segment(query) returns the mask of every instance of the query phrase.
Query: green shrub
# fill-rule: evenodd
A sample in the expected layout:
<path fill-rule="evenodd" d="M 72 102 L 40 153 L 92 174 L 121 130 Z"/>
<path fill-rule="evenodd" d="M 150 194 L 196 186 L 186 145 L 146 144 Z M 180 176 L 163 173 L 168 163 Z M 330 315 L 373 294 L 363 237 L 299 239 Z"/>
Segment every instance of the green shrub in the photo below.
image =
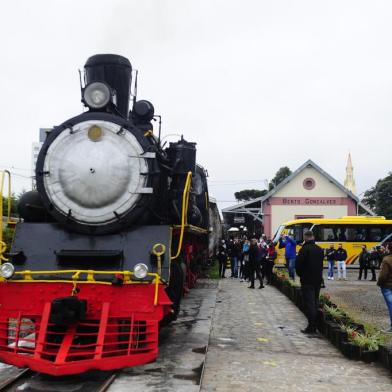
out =
<path fill-rule="evenodd" d="M 14 234 L 14 229 L 10 228 L 5 228 L 3 232 L 3 241 L 6 243 L 7 247 L 7 251 L 9 251 L 11 247 L 12 242 Z"/>
<path fill-rule="evenodd" d="M 219 262 L 218 264 L 217 260 L 214 260 L 208 271 L 208 277 L 211 279 L 218 279 L 220 278 L 219 273 Z"/>

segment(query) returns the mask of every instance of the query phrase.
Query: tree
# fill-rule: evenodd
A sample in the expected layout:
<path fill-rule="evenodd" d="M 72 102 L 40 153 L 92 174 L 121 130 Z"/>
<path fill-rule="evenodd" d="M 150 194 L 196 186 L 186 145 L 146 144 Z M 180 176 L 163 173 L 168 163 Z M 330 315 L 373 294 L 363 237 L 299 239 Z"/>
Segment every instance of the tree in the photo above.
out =
<path fill-rule="evenodd" d="M 234 195 L 237 201 L 247 201 L 260 197 L 264 196 L 268 191 L 265 189 L 266 190 L 246 189 L 238 192 L 235 192 Z"/>
<path fill-rule="evenodd" d="M 392 172 L 390 172 L 387 177 L 384 178 L 377 181 L 376 185 L 365 192 L 362 202 L 368 206 L 378 215 L 384 216 L 389 219 L 392 219 Z"/>
<path fill-rule="evenodd" d="M 20 196 L 17 196 L 13 193 L 12 192 L 11 199 L 11 215 L 13 216 L 17 215 L 17 204 Z M 3 216 L 8 216 L 8 197 L 4 197 L 3 195 Z"/>
<path fill-rule="evenodd" d="M 270 181 L 269 186 L 269 190 L 271 190 L 284 180 L 286 178 L 292 174 L 291 170 L 286 166 L 282 167 L 276 172 L 276 173 L 274 178 Z"/>

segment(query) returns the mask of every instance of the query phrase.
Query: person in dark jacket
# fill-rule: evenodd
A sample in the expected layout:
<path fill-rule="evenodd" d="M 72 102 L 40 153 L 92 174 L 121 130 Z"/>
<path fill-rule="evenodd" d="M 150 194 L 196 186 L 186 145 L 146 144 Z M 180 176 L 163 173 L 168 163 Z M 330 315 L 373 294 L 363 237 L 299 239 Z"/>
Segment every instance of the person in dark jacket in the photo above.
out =
<path fill-rule="evenodd" d="M 383 296 L 388 308 L 390 319 L 390 328 L 383 332 L 388 332 L 392 333 L 392 243 L 388 243 L 386 246 L 386 250 L 385 255 L 382 261 L 378 279 L 377 284 L 380 288 Z"/>
<path fill-rule="evenodd" d="M 230 260 L 231 274 L 231 278 L 235 277 L 236 269 L 236 260 L 233 256 L 234 250 L 234 241 L 231 237 L 227 244 L 227 256 L 228 256 Z"/>
<path fill-rule="evenodd" d="M 238 239 L 234 240 L 234 243 L 232 251 L 232 258 L 235 263 L 234 273 L 234 277 L 236 278 L 240 277 L 241 258 L 242 246 L 242 245 Z"/>
<path fill-rule="evenodd" d="M 292 235 L 289 236 L 287 235 L 282 237 L 279 240 L 279 249 L 284 248 L 285 248 L 286 269 L 287 268 L 289 273 L 289 277 L 293 280 L 295 280 L 295 268 L 296 252 L 296 248 L 297 244 Z"/>
<path fill-rule="evenodd" d="M 255 278 L 255 274 L 260 283 L 259 289 L 260 289 L 264 288 L 261 274 L 260 255 L 260 250 L 256 239 L 252 239 L 249 251 L 249 275 L 251 286 L 250 284 L 249 288 L 253 289 L 255 288 L 254 283 Z"/>
<path fill-rule="evenodd" d="M 328 263 L 328 280 L 334 280 L 333 274 L 334 272 L 334 265 L 336 257 L 336 251 L 333 243 L 331 243 L 329 248 L 325 250 L 325 256 Z"/>
<path fill-rule="evenodd" d="M 296 272 L 300 278 L 302 294 L 305 307 L 305 311 L 308 321 L 308 326 L 300 332 L 307 334 L 311 334 L 316 332 L 318 310 L 319 306 L 319 296 L 322 279 L 324 252 L 322 248 L 315 244 L 313 232 L 307 230 L 304 234 L 305 242 L 298 253 L 296 261 Z"/>
<path fill-rule="evenodd" d="M 338 248 L 335 253 L 337 262 L 338 262 L 338 280 L 341 280 L 342 276 L 344 280 L 347 280 L 346 275 L 346 265 L 347 253 L 345 249 L 343 248 L 342 243 L 339 243 Z"/>
<path fill-rule="evenodd" d="M 376 258 L 371 256 L 373 255 L 369 252 L 369 269 L 371 270 L 372 276 L 371 281 L 376 281 L 376 267 L 381 265 L 382 259 L 382 257 L 380 261 Z"/>
<path fill-rule="evenodd" d="M 246 239 L 243 244 L 242 249 L 242 259 L 241 278 L 241 282 L 249 280 L 249 255 L 250 245 L 250 241 Z"/>
<path fill-rule="evenodd" d="M 362 274 L 364 274 L 364 279 L 367 280 L 367 275 L 368 269 L 370 265 L 370 255 L 367 249 L 366 245 L 362 245 L 362 250 L 359 256 L 359 273 L 358 280 L 362 280 Z"/>
<path fill-rule="evenodd" d="M 221 244 L 219 245 L 217 257 L 219 264 L 219 277 L 224 278 L 225 278 L 226 265 L 227 261 L 227 248 L 225 242 L 225 240 L 221 240 Z"/>
<path fill-rule="evenodd" d="M 259 252 L 258 253 L 258 263 L 259 261 L 261 276 L 263 284 L 264 282 L 264 278 L 266 277 L 267 269 L 266 265 L 267 261 L 267 244 L 263 242 L 259 242 L 258 245 Z"/>

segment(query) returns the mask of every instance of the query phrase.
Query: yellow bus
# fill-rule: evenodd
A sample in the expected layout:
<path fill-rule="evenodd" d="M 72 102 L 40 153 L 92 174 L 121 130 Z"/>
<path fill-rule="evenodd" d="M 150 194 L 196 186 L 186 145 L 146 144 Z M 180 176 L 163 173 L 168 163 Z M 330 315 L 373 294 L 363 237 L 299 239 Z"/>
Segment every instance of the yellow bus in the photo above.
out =
<path fill-rule="evenodd" d="M 380 216 L 345 216 L 335 219 L 316 218 L 300 219 L 287 222 L 280 225 L 273 239 L 274 244 L 278 243 L 280 237 L 284 235 L 293 235 L 298 245 L 297 252 L 303 240 L 303 235 L 304 231 L 309 230 L 313 231 L 315 238 L 317 244 L 323 248 L 327 248 L 332 243 L 337 247 L 340 242 L 346 250 L 348 257 L 346 263 L 349 265 L 353 264 L 358 260 L 358 256 L 361 251 L 361 246 L 366 245 L 368 249 L 376 246 L 392 233 L 392 220 L 388 220 L 384 217 Z M 284 249 L 279 249 L 277 244 L 277 257 L 276 263 L 281 264 L 285 264 Z"/>

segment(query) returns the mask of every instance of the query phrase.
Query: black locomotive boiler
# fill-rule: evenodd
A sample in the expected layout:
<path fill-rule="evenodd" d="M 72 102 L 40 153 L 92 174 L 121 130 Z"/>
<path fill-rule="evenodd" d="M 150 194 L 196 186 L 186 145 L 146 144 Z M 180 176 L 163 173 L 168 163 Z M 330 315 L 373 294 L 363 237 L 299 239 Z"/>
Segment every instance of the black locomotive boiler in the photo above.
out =
<path fill-rule="evenodd" d="M 4 255 L 9 260 L 0 266 L 0 360 L 18 366 L 26 366 L 38 371 L 55 375 L 73 374 L 93 369 L 105 370 L 141 364 L 154 360 L 158 352 L 158 324 L 176 317 L 183 293 L 194 285 L 200 264 L 208 256 L 209 199 L 205 169 L 196 164 L 196 145 L 182 138 L 166 147 L 161 145 L 160 139 L 153 130 L 154 108 L 149 101 L 134 99 L 129 110 L 133 71 L 129 60 L 119 55 L 100 54 L 89 57 L 84 68 L 84 84 L 82 88 L 82 101 L 87 110 L 55 127 L 48 135 L 39 153 L 36 169 L 37 190 L 25 194 L 20 200 L 19 211 L 23 219 L 16 227 L 12 248 Z"/>

